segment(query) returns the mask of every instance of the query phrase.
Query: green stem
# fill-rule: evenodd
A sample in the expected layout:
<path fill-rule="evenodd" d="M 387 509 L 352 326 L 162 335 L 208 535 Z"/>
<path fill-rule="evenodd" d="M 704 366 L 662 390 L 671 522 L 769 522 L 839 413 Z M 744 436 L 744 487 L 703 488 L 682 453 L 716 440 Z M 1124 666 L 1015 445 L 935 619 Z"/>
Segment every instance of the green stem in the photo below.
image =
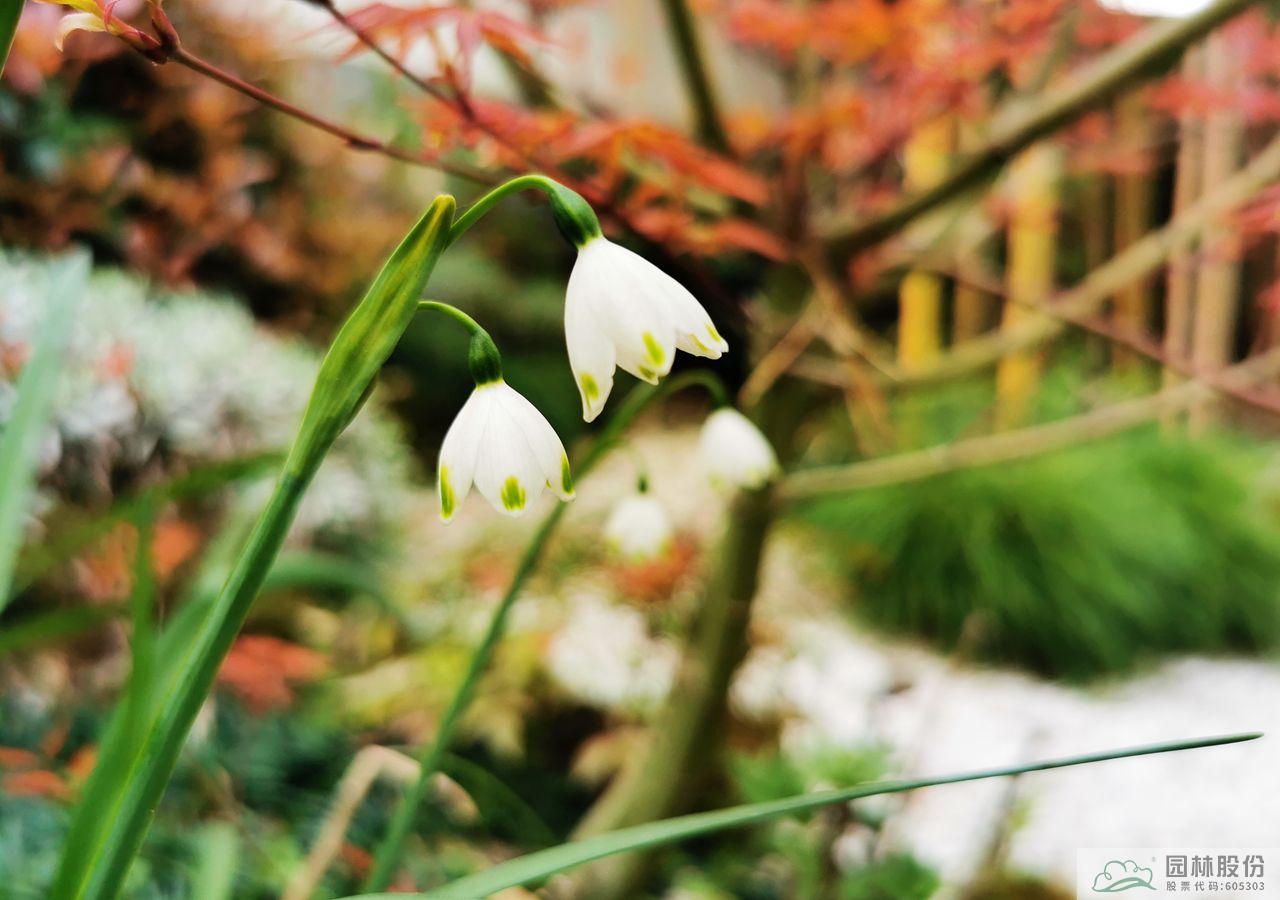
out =
<path fill-rule="evenodd" d="M 473 699 L 478 682 L 488 668 L 497 645 L 504 633 L 510 611 L 540 559 L 548 541 L 567 508 L 560 502 L 542 521 L 524 552 L 507 590 L 490 620 L 487 630 L 472 655 L 462 681 L 441 718 L 432 742 L 425 747 L 419 759 L 420 769 L 418 778 L 401 799 L 376 854 L 373 868 L 364 886 L 366 892 L 385 890 L 394 875 L 416 815 L 426 795 L 430 779 L 438 769 L 452 742 L 458 725 Z M 706 370 L 696 370 L 672 377 L 658 387 L 638 387 L 630 393 L 583 458 L 574 468 L 577 478 L 585 476 L 614 444 L 625 429 L 644 409 L 657 399 L 696 384 L 723 394 L 723 386 L 714 374 Z"/>
<path fill-rule="evenodd" d="M 714 88 L 707 67 L 693 16 L 685 0 L 662 0 L 662 4 L 696 117 L 698 138 L 708 147 L 722 154 L 730 154 L 731 148 L 724 126 Z"/>
<path fill-rule="evenodd" d="M 485 194 L 455 219 L 451 227 L 448 240 L 450 244 L 454 243 L 494 206 L 508 195 L 532 188 L 549 194 L 549 186 L 555 183 L 545 175 L 530 174 L 516 177 L 502 184 Z"/>
<path fill-rule="evenodd" d="M 418 302 L 418 311 L 434 311 L 442 313 L 460 323 L 466 328 L 471 335 L 476 336 L 482 335 L 487 337 L 488 333 L 475 319 L 459 308 L 443 302 L 428 300 Z"/>
<path fill-rule="evenodd" d="M 577 193 L 545 175 L 537 174 L 527 174 L 512 179 L 486 193 L 455 220 L 449 232 L 449 244 L 453 243 L 500 201 L 511 194 L 530 189 L 542 191 L 551 202 L 557 224 L 566 238 L 579 247 L 588 240 L 601 234 L 599 222 L 588 203 Z"/>

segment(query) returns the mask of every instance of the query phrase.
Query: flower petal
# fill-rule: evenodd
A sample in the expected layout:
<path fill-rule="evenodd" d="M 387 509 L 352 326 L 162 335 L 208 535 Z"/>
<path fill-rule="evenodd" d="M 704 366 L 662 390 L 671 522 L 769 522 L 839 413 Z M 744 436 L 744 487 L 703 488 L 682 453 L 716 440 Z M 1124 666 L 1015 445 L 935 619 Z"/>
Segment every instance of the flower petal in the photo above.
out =
<path fill-rule="evenodd" d="M 642 257 L 623 247 L 615 246 L 618 263 L 628 274 L 628 281 L 638 287 L 646 304 L 662 309 L 665 317 L 673 332 L 675 346 L 687 353 L 714 359 L 727 352 L 728 346 L 701 304 L 680 282 Z"/>
<path fill-rule="evenodd" d="M 61 19 L 54 39 L 55 47 L 61 52 L 66 37 L 71 33 L 78 30 L 96 32 L 103 32 L 107 30 L 100 15 L 95 13 L 87 12 L 80 12 L 66 15 Z"/>
<path fill-rule="evenodd" d="M 546 482 L 519 425 L 504 402 L 501 389 L 506 383 L 499 381 L 478 389 L 490 397 L 491 410 L 487 425 L 478 446 L 474 476 L 474 484 L 496 510 L 508 515 L 518 516 L 542 495 Z"/>
<path fill-rule="evenodd" d="M 562 500 L 571 500 L 574 494 L 567 454 L 556 432 L 537 408 L 521 394 L 508 385 L 503 383 L 501 399 L 520 428 L 538 467 L 544 476 L 548 487 Z"/>
<path fill-rule="evenodd" d="M 450 522 L 471 488 L 476 463 L 477 451 L 490 414 L 489 399 L 481 390 L 475 390 L 468 399 L 451 424 L 442 443 L 437 466 L 437 483 L 441 519 L 446 523 Z"/>
<path fill-rule="evenodd" d="M 661 286 L 652 276 L 660 271 L 632 252 L 600 237 L 587 246 L 595 249 L 592 264 L 598 271 L 597 282 L 602 288 L 593 297 L 596 318 L 615 347 L 618 366 L 641 380 L 655 384 L 670 371 L 676 347 L 674 321 L 662 297 Z"/>
<path fill-rule="evenodd" d="M 603 287 L 598 277 L 599 271 L 593 264 L 594 257 L 586 256 L 581 251 L 570 277 L 566 294 L 565 315 L 565 335 L 570 364 L 581 397 L 584 421 L 591 422 L 600 414 L 612 389 L 616 364 L 616 354 L 613 343 L 598 322 L 593 307 L 596 298 Z M 590 247 L 599 243 L 598 239 L 586 246 Z"/>

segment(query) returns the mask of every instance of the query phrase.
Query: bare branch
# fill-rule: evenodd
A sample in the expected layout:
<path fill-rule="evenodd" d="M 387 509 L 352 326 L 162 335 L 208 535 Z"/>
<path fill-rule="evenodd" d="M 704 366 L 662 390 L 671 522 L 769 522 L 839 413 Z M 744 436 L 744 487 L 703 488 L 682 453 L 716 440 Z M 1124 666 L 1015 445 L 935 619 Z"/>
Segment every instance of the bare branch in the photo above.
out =
<path fill-rule="evenodd" d="M 1180 409 L 1213 396 L 1217 392 L 1228 392 L 1274 375 L 1280 370 L 1280 350 L 1272 350 L 1220 373 L 1169 388 L 1152 395 L 1118 403 L 1047 424 L 960 441 L 911 452 L 839 466 L 822 467 L 792 474 L 779 486 L 778 497 L 786 502 L 828 493 L 879 487 L 907 482 L 964 469 L 1024 459 L 1067 448 L 1115 434 L 1154 420 L 1169 411 Z"/>

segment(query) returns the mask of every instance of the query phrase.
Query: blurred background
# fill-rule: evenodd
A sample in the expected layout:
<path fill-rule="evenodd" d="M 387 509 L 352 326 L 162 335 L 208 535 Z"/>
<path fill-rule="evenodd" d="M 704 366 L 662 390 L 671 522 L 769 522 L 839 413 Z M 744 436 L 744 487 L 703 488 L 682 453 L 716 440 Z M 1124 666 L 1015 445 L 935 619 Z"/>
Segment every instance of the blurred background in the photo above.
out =
<path fill-rule="evenodd" d="M 901 775 L 940 773 L 1169 738 L 1280 727 L 1280 348 L 1280 35 L 1265 4 L 1035 0 L 511 0 L 507 2 L 172 0 L 165 8 L 188 51 L 289 104 L 405 152 L 410 161 L 328 134 L 176 61 L 157 65 L 109 34 L 74 33 L 54 47 L 63 8 L 27 3 L 0 89 L 0 422 L 7 420 L 51 287 L 69 267 L 92 262 L 46 437 L 13 598 L 0 617 L 0 896 L 44 898 L 73 804 L 129 665 L 126 605 L 139 578 L 153 579 L 162 619 L 216 590 L 295 428 L 326 341 L 410 224 L 440 190 L 467 202 L 509 174 L 543 170 L 589 197 L 611 236 L 656 261 L 700 296 L 733 348 L 713 369 L 771 437 L 788 471 L 760 519 L 741 518 L 691 461 L 707 398 L 684 391 L 650 411 L 580 489 L 527 591 L 423 811 L 396 888 L 423 889 L 614 818 L 624 770 L 659 729 L 690 708 L 706 738 L 663 761 L 682 789 L 662 815 Z M 471 382 L 453 326 L 423 317 L 407 331 L 370 403 L 328 461 L 194 731 L 129 886 L 129 897 L 332 897 L 357 891 L 378 840 L 548 499 L 526 519 L 498 518 L 474 496 L 447 530 L 436 518 L 434 455 Z M 1280 846 L 1280 756 L 1263 741 L 1231 749 L 923 791 L 664 850 L 622 887 L 567 879 L 515 896 L 717 898 L 1069 898 L 1078 846 Z M 573 255 L 536 197 L 509 199 L 440 261 L 430 292 L 473 313 L 503 348 L 507 380 L 545 413 L 569 448 L 590 440 L 564 352 L 562 302 Z M 676 536 L 653 558 L 626 559 L 600 539 L 601 524 L 645 472 Z M 698 635 L 726 571 L 741 574 L 730 635 L 703 693 L 671 692 L 682 670 L 704 661 Z M 120 0 L 111 14 L 146 28 L 142 3 Z"/>

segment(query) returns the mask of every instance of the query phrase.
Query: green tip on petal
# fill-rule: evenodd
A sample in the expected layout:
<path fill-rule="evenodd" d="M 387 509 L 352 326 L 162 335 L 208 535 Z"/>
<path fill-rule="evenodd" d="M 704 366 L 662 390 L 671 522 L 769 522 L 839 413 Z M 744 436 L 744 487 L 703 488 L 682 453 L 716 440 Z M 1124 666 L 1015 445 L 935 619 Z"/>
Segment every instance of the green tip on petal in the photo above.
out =
<path fill-rule="evenodd" d="M 583 395 L 590 401 L 596 400 L 600 394 L 599 386 L 594 377 L 588 374 L 584 374 L 580 376 L 580 383 Z"/>
<path fill-rule="evenodd" d="M 708 324 L 705 329 L 713 342 L 722 343 L 723 339 L 713 324 Z"/>
<path fill-rule="evenodd" d="M 642 336 L 648 358 L 657 366 L 661 366 L 665 359 L 665 352 L 654 336 L 649 332 L 644 332 Z"/>
<path fill-rule="evenodd" d="M 564 495 L 568 496 L 572 496 L 574 492 L 573 482 L 569 462 L 567 456 L 562 456 L 561 467 L 561 490 Z"/>
<path fill-rule="evenodd" d="M 456 499 L 454 491 L 448 479 L 448 472 L 447 467 L 441 467 L 439 474 L 439 493 L 442 519 L 447 522 L 452 518 L 456 509 Z"/>
<path fill-rule="evenodd" d="M 658 376 L 656 370 L 648 366 L 642 364 L 637 366 L 637 372 L 645 380 L 656 383 Z"/>
<path fill-rule="evenodd" d="M 507 511 L 512 512 L 522 510 L 526 502 L 526 493 L 515 475 L 508 477 L 503 484 L 501 495 L 502 504 Z"/>

